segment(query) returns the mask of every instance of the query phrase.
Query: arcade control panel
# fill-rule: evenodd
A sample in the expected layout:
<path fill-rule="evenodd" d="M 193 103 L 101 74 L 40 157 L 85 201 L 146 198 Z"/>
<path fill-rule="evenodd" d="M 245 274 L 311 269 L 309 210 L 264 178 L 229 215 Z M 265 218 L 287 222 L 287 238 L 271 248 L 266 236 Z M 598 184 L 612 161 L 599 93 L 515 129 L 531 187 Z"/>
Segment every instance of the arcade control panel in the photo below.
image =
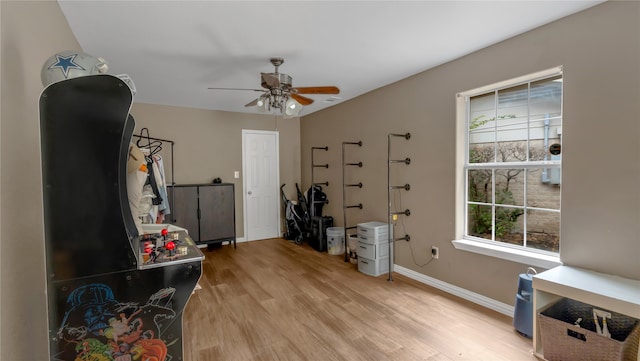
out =
<path fill-rule="evenodd" d="M 140 236 L 139 245 L 139 268 L 144 269 L 164 266 L 164 265 L 188 262 L 199 259 L 204 259 L 204 256 L 195 243 L 188 235 L 185 231 L 170 231 L 163 229 L 158 233 L 148 233 Z"/>

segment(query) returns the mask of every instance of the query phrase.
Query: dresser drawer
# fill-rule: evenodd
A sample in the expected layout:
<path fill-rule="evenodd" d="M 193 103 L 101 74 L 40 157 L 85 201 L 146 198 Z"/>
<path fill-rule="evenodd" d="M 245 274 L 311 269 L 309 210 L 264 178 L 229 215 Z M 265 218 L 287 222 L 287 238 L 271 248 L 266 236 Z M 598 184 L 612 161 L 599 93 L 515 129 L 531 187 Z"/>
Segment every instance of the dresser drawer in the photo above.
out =
<path fill-rule="evenodd" d="M 368 222 L 366 223 L 361 223 L 357 225 L 357 230 L 358 238 L 366 243 L 373 244 L 377 243 L 388 242 L 389 238 L 389 227 L 387 223 L 379 222 Z M 393 226 L 391 226 L 391 232 L 393 232 Z"/>
<path fill-rule="evenodd" d="M 389 270 L 389 258 L 380 258 L 376 260 L 364 258 L 358 255 L 358 271 L 371 276 L 378 276 L 388 272 Z"/>
<path fill-rule="evenodd" d="M 360 240 L 358 243 L 357 253 L 358 257 L 363 257 L 367 259 L 376 259 L 386 257 L 388 257 L 389 253 L 389 243 L 387 242 L 383 243 L 373 244 L 366 243 Z"/>

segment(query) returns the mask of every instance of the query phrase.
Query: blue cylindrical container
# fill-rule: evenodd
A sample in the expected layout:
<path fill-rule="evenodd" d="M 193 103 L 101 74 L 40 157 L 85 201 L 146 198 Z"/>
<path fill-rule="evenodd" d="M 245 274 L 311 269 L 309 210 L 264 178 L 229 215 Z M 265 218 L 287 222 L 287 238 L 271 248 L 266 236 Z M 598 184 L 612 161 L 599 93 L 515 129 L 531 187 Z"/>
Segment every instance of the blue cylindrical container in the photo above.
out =
<path fill-rule="evenodd" d="M 516 296 L 513 324 L 517 331 L 527 337 L 531 338 L 533 335 L 533 312 L 532 295 L 533 291 L 532 286 L 532 276 L 537 273 L 533 268 L 529 267 L 526 273 L 519 275 L 518 284 L 518 290 Z"/>

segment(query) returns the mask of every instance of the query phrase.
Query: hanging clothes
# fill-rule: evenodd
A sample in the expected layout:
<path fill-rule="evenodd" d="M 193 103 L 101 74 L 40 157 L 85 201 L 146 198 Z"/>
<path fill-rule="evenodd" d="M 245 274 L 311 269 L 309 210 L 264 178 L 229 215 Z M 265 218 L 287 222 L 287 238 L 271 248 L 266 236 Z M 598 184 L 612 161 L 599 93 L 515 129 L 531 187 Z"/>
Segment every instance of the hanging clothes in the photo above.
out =
<path fill-rule="evenodd" d="M 169 203 L 169 198 L 167 192 L 167 184 L 165 174 L 163 160 L 161 155 L 157 154 L 152 156 L 154 163 L 157 167 L 158 170 L 157 175 L 159 176 L 161 184 L 158 185 L 158 189 L 160 196 L 162 200 L 158 206 L 158 212 L 155 221 L 157 223 L 164 223 L 165 217 L 171 213 Z"/>
<path fill-rule="evenodd" d="M 162 180 L 159 175 L 159 170 L 157 165 L 154 161 L 152 156 L 145 157 L 148 171 L 148 178 L 146 184 L 150 185 L 153 192 L 155 196 L 152 200 L 152 205 L 158 205 L 162 203 L 162 199 L 159 188 L 159 183 L 162 187 Z"/>
<path fill-rule="evenodd" d="M 140 202 L 138 208 L 138 214 L 142 219 L 142 223 L 164 223 L 165 216 L 170 214 L 169 201 L 166 185 L 167 183 L 164 172 L 163 160 L 159 153 L 162 149 L 163 142 L 169 142 L 173 150 L 173 141 L 151 138 L 147 128 L 142 128 L 139 135 L 134 135 L 139 138 L 136 144 L 144 153 L 145 157 L 145 163 L 147 170 L 147 174 L 140 198 Z M 171 161 L 173 162 L 173 153 Z"/>
<path fill-rule="evenodd" d="M 129 151 L 129 155 L 127 163 L 127 175 L 126 179 L 127 185 L 127 191 L 129 204 L 138 235 L 142 235 L 144 233 L 142 229 L 142 221 L 140 217 L 140 207 L 144 185 L 148 177 L 145 157 L 141 150 L 133 144 L 130 144 Z"/>
<path fill-rule="evenodd" d="M 153 159 L 153 155 L 149 155 L 145 157 L 148 173 L 148 177 L 143 189 L 143 197 L 147 198 L 145 200 L 148 204 L 145 210 L 145 223 L 155 223 L 158 215 L 158 205 L 162 203 L 162 198 L 160 190 L 163 186 L 163 182 L 160 176 L 160 172 L 156 164 Z"/>

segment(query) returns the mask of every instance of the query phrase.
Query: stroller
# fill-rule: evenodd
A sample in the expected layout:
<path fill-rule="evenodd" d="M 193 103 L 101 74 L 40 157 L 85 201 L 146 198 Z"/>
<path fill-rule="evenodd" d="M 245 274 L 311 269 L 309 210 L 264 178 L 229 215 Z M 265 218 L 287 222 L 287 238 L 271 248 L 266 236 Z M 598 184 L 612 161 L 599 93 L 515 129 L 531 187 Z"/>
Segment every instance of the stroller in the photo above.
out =
<path fill-rule="evenodd" d="M 296 182 L 296 188 L 299 208 L 300 212 L 298 213 L 302 219 L 302 223 L 301 227 L 303 234 L 303 239 L 310 239 L 312 232 L 312 221 L 310 211 L 310 205 L 307 199 L 304 194 L 300 189 Z"/>
<path fill-rule="evenodd" d="M 285 231 L 284 238 L 288 240 L 292 240 L 297 244 L 301 244 L 305 238 L 306 227 L 304 218 L 305 210 L 300 204 L 296 204 L 287 198 L 283 189 L 286 184 L 283 184 L 280 189 L 283 203 L 285 210 Z M 300 192 L 298 189 L 298 196 L 300 196 Z"/>

